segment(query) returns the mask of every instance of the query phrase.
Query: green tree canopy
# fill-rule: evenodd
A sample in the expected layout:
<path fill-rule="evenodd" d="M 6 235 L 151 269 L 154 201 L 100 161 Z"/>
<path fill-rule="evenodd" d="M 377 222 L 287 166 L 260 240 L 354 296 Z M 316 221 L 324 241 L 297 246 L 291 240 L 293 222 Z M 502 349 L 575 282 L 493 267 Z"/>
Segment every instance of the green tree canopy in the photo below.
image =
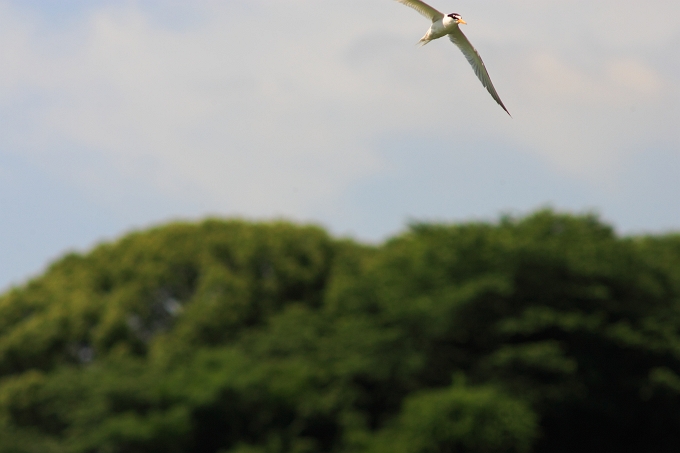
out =
<path fill-rule="evenodd" d="M 70 254 L 51 265 L 45 274 L 0 296 L 0 453 L 46 452 L 91 453 L 97 452 L 258 453 L 288 452 L 519 453 L 680 451 L 680 258 L 680 235 L 621 237 L 595 217 L 541 211 L 524 218 L 503 218 L 496 223 L 414 224 L 406 232 L 374 247 L 332 237 L 319 227 L 279 223 L 209 220 L 199 223 L 175 223 L 130 235 L 85 254 Z"/>

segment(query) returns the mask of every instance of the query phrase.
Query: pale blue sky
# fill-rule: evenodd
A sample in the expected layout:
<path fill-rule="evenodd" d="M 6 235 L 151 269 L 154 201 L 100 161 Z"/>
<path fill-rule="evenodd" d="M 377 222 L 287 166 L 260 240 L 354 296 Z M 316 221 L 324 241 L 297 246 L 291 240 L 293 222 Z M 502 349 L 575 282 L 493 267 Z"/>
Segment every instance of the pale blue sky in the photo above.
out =
<path fill-rule="evenodd" d="M 514 118 L 510 120 L 481 87 L 461 53 L 444 39 L 419 49 L 414 45 L 429 26 L 419 14 L 391 0 L 347 0 L 337 3 L 315 0 L 79 1 L 0 1 L 0 268 L 0 289 L 23 282 L 67 250 L 87 250 L 99 241 L 115 239 L 126 232 L 175 219 L 199 219 L 208 215 L 257 219 L 286 218 L 323 224 L 334 233 L 375 241 L 402 230 L 408 220 L 458 221 L 496 218 L 503 213 L 526 213 L 543 205 L 577 212 L 595 211 L 623 233 L 680 231 L 680 4 L 675 0 L 637 1 L 437 0 L 432 6 L 462 14 L 469 24 L 463 29 L 482 55 L 498 91 Z"/>

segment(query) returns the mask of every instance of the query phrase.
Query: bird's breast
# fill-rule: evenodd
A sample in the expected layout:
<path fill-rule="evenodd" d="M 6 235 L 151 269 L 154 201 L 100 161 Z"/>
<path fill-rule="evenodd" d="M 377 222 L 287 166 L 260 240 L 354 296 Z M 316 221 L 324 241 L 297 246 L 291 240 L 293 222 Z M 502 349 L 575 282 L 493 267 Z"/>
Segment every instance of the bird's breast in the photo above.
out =
<path fill-rule="evenodd" d="M 430 28 L 429 34 L 432 39 L 437 39 L 446 35 L 452 32 L 454 28 L 458 26 L 452 18 L 445 16 L 444 18 L 437 21 L 432 24 Z"/>

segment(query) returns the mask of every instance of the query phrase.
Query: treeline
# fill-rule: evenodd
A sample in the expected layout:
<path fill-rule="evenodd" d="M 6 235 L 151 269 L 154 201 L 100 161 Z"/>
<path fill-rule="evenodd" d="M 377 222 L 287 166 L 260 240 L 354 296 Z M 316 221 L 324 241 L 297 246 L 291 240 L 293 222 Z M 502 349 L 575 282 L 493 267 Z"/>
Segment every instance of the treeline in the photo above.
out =
<path fill-rule="evenodd" d="M 680 235 L 622 238 L 595 217 L 541 211 L 525 218 L 503 218 L 497 222 L 454 225 L 420 224 L 376 247 L 331 237 L 321 228 L 291 224 L 212 220 L 196 224 L 178 223 L 130 235 L 85 254 L 70 254 L 52 265 L 43 276 L 0 296 L 0 453 L 271 453 L 282 452 L 453 453 L 680 452 Z"/>

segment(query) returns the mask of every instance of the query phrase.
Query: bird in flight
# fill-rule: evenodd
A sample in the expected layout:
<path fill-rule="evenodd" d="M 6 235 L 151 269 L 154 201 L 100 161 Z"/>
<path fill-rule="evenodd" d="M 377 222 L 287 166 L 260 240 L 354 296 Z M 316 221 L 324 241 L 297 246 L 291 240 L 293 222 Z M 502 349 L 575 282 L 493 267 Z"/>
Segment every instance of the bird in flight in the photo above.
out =
<path fill-rule="evenodd" d="M 494 87 L 484 64 L 480 56 L 460 29 L 458 24 L 467 24 L 458 13 L 453 13 L 445 15 L 434 8 L 419 0 L 395 0 L 414 9 L 422 15 L 431 20 L 432 24 L 426 34 L 420 39 L 419 44 L 424 45 L 431 41 L 442 37 L 448 35 L 449 39 L 461 50 L 481 82 L 496 102 L 510 115 L 509 112 L 501 100 Z"/>

